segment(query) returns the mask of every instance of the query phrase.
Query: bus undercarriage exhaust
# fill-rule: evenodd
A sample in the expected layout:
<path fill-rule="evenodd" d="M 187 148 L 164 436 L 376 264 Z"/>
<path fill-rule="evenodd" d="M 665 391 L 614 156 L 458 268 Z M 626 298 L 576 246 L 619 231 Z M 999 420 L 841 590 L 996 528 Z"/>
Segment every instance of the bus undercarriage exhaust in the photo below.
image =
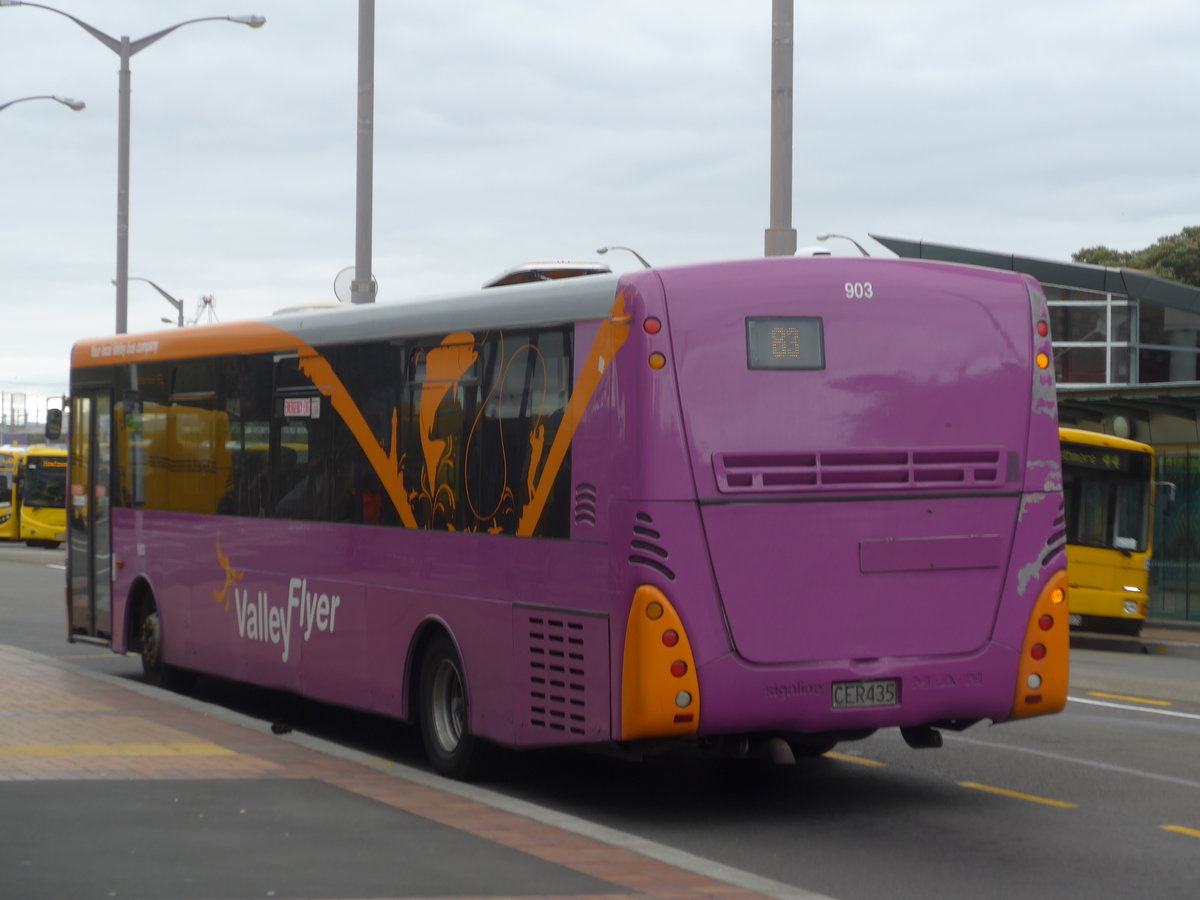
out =
<path fill-rule="evenodd" d="M 929 726 L 920 726 L 918 727 L 901 727 L 901 734 L 908 747 L 916 749 L 936 749 L 943 746 L 943 737 L 941 733 Z"/>

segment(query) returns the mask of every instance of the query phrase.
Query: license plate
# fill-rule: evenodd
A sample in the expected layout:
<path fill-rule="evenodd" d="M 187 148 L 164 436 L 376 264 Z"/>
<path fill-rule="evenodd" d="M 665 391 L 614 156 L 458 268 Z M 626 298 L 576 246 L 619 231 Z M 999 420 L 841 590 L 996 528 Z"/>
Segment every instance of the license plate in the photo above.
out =
<path fill-rule="evenodd" d="M 1082 626 L 1082 616 L 1078 614 L 1070 614 L 1068 617 L 1068 622 L 1069 626 Z"/>
<path fill-rule="evenodd" d="M 883 679 L 848 682 L 835 682 L 832 686 L 832 708 L 837 709 L 863 708 L 893 706 L 898 705 L 898 679 Z"/>

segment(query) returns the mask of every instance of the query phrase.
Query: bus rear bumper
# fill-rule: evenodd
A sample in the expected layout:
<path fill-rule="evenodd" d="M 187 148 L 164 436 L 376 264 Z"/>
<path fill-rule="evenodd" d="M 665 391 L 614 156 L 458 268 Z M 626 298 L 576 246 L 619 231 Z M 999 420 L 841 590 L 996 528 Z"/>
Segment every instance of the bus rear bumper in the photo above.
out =
<path fill-rule="evenodd" d="M 702 667 L 700 679 L 704 710 L 698 732 L 700 736 L 746 733 L 813 734 L 850 732 L 890 727 L 915 728 L 931 725 L 955 727 L 984 719 L 1001 720 L 1010 717 L 1018 665 L 1018 651 L 992 644 L 975 654 L 932 660 L 911 661 L 899 660 L 843 661 L 770 668 L 752 666 L 731 656 Z"/>

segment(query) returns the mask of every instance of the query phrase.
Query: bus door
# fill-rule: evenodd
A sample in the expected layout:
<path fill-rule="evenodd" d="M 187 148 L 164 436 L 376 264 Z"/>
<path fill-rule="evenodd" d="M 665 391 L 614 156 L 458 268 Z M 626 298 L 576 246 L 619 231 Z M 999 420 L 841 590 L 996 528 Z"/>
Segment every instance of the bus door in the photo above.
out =
<path fill-rule="evenodd" d="M 16 511 L 13 501 L 13 493 L 15 478 L 14 474 L 4 471 L 0 471 L 0 524 L 6 524 Z"/>
<path fill-rule="evenodd" d="M 110 495 L 112 456 L 112 396 L 107 389 L 78 391 L 71 397 L 71 410 L 68 518 L 68 639 L 112 643 L 112 558 L 110 516 Z"/>

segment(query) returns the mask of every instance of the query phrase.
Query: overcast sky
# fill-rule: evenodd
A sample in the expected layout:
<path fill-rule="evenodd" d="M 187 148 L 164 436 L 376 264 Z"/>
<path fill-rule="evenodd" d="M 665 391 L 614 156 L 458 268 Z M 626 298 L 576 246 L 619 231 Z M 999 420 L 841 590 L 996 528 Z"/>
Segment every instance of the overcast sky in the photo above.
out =
<path fill-rule="evenodd" d="M 629 245 L 657 265 L 761 256 L 769 216 L 770 0 L 376 0 L 374 267 L 381 302 L 475 287 L 513 264 L 544 259 L 603 260 L 619 271 L 639 266 L 629 253 L 595 254 L 602 244 Z M 824 230 L 846 234 L 885 256 L 868 232 L 1065 260 L 1083 245 L 1138 249 L 1200 220 L 1196 99 L 1200 94 L 1200 4 L 1193 0 L 1009 0 L 1002 4 L 963 0 L 796 0 L 793 224 L 802 248 Z M 129 275 L 149 278 L 185 302 L 189 322 L 202 295 L 212 295 L 221 322 L 265 316 L 282 307 L 333 300 L 333 278 L 354 260 L 358 2 L 345 0 L 49 0 L 108 35 L 139 38 L 193 17 L 255 13 L 269 20 L 262 29 L 209 21 L 178 30 L 133 57 Z M 118 56 L 70 20 L 39 8 L 0 8 L 0 102 L 52 93 L 86 101 L 81 113 L 45 100 L 21 103 L 0 113 L 0 391 L 51 394 L 65 390 L 71 343 L 115 331 L 116 183 Z M 129 287 L 129 332 L 154 331 L 176 312 L 147 284 Z M 856 254 L 849 242 L 832 241 L 833 253 Z"/>

